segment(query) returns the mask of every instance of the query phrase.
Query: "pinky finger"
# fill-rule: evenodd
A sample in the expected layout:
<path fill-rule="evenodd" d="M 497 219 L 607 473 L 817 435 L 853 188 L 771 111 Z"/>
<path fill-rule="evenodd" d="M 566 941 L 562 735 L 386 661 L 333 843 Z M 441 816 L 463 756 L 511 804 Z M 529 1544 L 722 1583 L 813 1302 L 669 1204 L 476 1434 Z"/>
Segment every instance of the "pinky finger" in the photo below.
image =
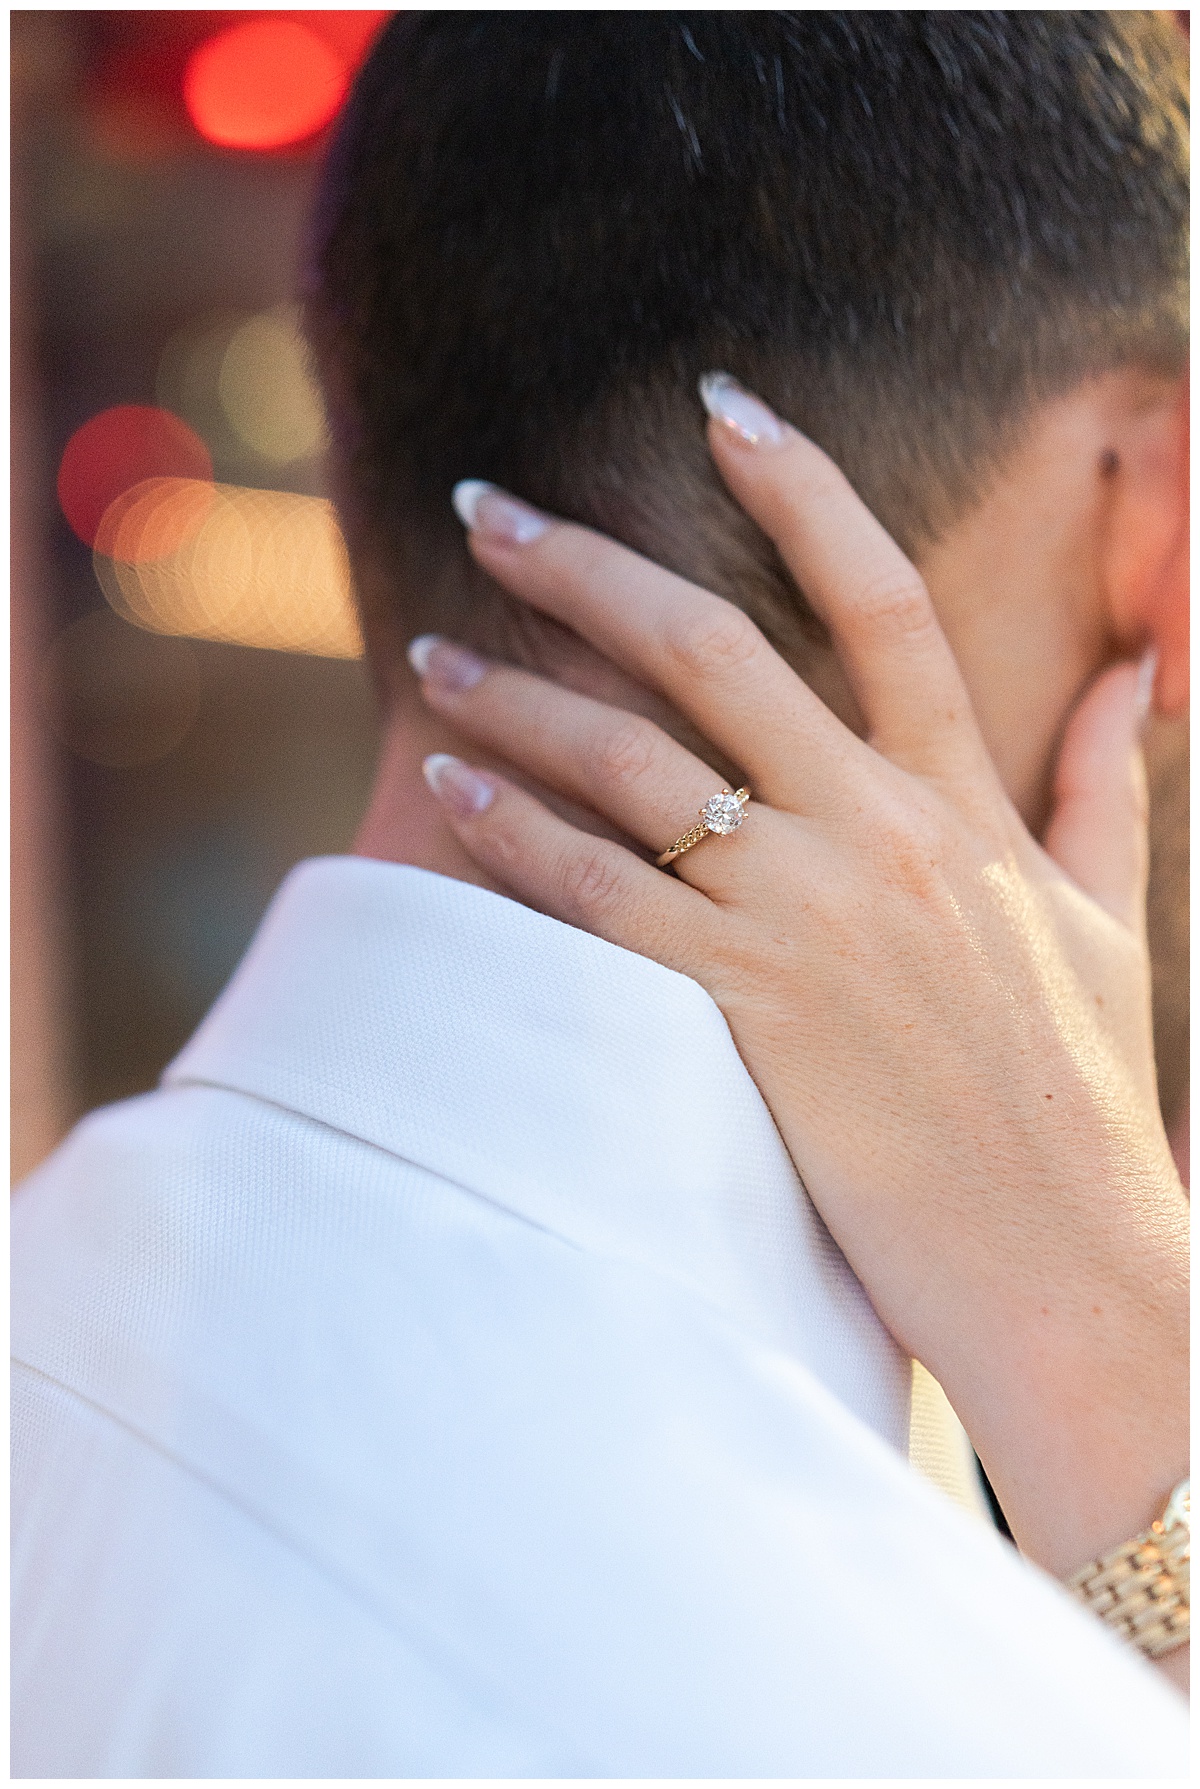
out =
<path fill-rule="evenodd" d="M 479 772 L 447 754 L 435 754 L 424 761 L 424 776 L 455 834 L 472 859 L 527 904 L 555 918 L 694 977 L 710 915 L 711 901 L 697 890 L 649 866 L 623 846 L 579 831 L 532 796 L 492 773 Z"/>

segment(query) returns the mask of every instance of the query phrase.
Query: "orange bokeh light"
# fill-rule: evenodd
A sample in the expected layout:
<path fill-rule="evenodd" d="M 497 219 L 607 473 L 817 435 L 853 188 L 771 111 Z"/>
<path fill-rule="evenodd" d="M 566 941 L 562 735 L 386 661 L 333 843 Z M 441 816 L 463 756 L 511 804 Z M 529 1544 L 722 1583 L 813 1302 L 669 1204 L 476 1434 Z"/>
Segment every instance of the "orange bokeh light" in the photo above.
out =
<path fill-rule="evenodd" d="M 323 37 L 293 17 L 253 19 L 231 26 L 203 42 L 190 56 L 184 79 L 184 101 L 198 132 L 209 141 L 225 147 L 263 151 L 281 148 L 312 136 L 332 120 L 344 99 L 351 73 L 346 60 Z"/>
<path fill-rule="evenodd" d="M 95 535 L 95 552 L 127 564 L 147 564 L 169 558 L 198 533 L 214 504 L 217 486 L 205 480 L 157 477 L 142 481 L 119 496 L 106 510 Z"/>
<path fill-rule="evenodd" d="M 161 477 L 149 480 L 119 498 L 102 521 L 93 558 L 97 579 L 111 607 L 125 619 L 151 632 L 332 657 L 356 658 L 362 651 L 348 553 L 331 503 L 299 494 Z"/>
<path fill-rule="evenodd" d="M 212 482 L 213 469 L 209 451 L 198 434 L 170 411 L 151 405 L 121 405 L 101 412 L 79 428 L 67 443 L 59 467 L 56 490 L 64 515 L 77 537 L 94 547 L 102 519 L 116 499 L 147 478 L 181 478 Z"/>

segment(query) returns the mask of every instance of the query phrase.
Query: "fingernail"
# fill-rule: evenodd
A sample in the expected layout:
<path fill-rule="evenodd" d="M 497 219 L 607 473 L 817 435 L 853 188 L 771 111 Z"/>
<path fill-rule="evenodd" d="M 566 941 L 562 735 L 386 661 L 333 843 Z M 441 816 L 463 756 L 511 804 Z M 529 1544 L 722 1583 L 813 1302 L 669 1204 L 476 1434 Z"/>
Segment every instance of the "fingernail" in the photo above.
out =
<path fill-rule="evenodd" d="M 1153 708 L 1154 691 L 1158 662 L 1157 648 L 1152 646 L 1145 651 L 1140 662 L 1134 700 L 1134 715 L 1139 732 L 1144 730 L 1149 721 Z"/>
<path fill-rule="evenodd" d="M 491 782 L 452 755 L 439 753 L 425 757 L 422 767 L 427 783 L 437 799 L 461 817 L 470 817 L 483 811 L 491 804 L 496 790 Z"/>
<path fill-rule="evenodd" d="M 467 528 L 487 538 L 515 545 L 528 544 L 540 537 L 549 526 L 549 518 L 486 481 L 462 480 L 453 488 L 452 499 L 456 513 Z"/>
<path fill-rule="evenodd" d="M 488 667 L 485 661 L 469 650 L 433 634 L 416 637 L 409 645 L 407 651 L 408 661 L 419 677 L 450 691 L 466 691 L 476 686 L 485 675 Z"/>
<path fill-rule="evenodd" d="M 703 374 L 698 383 L 699 394 L 708 415 L 726 426 L 738 439 L 749 445 L 768 446 L 779 444 L 784 438 L 784 426 L 778 417 L 758 399 L 750 394 L 729 375 L 722 372 Z"/>

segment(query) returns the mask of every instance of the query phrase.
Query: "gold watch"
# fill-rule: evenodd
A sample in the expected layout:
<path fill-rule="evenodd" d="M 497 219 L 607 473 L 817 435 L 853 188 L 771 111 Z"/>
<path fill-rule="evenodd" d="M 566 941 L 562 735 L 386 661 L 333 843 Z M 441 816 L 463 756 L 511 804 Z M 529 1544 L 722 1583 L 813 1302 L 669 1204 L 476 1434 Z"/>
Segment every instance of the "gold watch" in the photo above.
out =
<path fill-rule="evenodd" d="M 1190 1480 L 1184 1480 L 1174 1489 L 1161 1516 L 1147 1530 L 1101 1558 L 1089 1562 L 1067 1581 L 1067 1588 L 1123 1638 L 1154 1659 L 1189 1641 L 1190 1628 Z"/>

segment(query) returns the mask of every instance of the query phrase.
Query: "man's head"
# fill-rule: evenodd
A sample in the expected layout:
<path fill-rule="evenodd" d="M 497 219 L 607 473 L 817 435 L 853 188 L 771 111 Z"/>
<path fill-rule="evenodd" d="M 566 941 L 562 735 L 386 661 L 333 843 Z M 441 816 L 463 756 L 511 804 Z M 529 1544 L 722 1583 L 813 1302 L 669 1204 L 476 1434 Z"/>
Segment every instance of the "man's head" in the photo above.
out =
<path fill-rule="evenodd" d="M 384 33 L 351 98 L 321 196 L 311 321 L 339 438 L 340 494 L 363 589 L 368 641 L 385 683 L 405 637 L 440 626 L 496 645 L 504 607 L 471 569 L 449 509 L 449 489 L 460 476 L 489 477 L 558 513 L 597 524 L 747 605 L 786 646 L 804 605 L 714 479 L 704 449 L 695 378 L 719 366 L 753 386 L 832 453 L 885 524 L 918 559 L 976 504 L 1036 406 L 1116 367 L 1174 372 L 1183 357 L 1186 192 L 1182 53 L 1174 26 L 1153 13 L 935 13 L 442 13 L 397 17 Z"/>
<path fill-rule="evenodd" d="M 1161 14 L 949 13 L 440 13 L 397 17 L 382 35 L 348 105 L 319 204 L 310 323 L 335 422 L 337 487 L 357 573 L 370 658 L 387 703 L 406 688 L 402 646 L 416 631 L 441 630 L 503 654 L 553 663 L 554 644 L 471 565 L 448 499 L 457 478 L 488 477 L 559 514 L 596 525 L 745 606 L 823 695 L 850 718 L 847 694 L 802 597 L 715 478 L 706 453 L 695 379 L 714 367 L 735 373 L 828 450 L 929 578 L 998 758 L 1021 804 L 1035 813 L 1049 747 L 1067 704 L 1116 638 L 1131 646 L 1151 630 L 1145 582 L 1169 548 L 1181 496 L 1163 451 L 1165 400 L 1184 357 L 1186 188 L 1183 38 Z M 1114 555 L 1138 589 L 1113 586 Z"/>

